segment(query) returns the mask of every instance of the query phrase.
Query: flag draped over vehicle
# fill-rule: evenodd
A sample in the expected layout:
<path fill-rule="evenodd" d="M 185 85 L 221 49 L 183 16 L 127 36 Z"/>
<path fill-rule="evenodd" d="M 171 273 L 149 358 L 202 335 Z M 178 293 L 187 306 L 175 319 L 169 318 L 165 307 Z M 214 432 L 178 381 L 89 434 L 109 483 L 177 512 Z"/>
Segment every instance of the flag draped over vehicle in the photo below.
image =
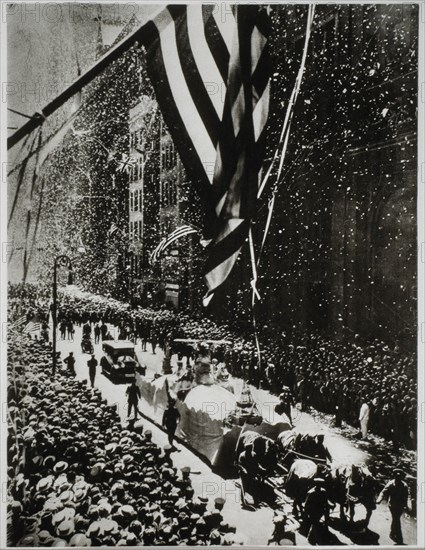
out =
<path fill-rule="evenodd" d="M 190 179 L 196 186 L 204 204 L 206 224 L 204 237 L 208 240 L 209 254 L 205 270 L 208 291 L 203 304 L 208 304 L 217 289 L 223 284 L 234 267 L 256 209 L 259 175 L 264 153 L 265 129 L 269 110 L 270 65 L 267 47 L 269 20 L 265 6 L 222 4 L 214 5 L 172 5 L 159 12 L 145 27 L 142 39 L 146 48 L 147 67 L 164 118 Z"/>

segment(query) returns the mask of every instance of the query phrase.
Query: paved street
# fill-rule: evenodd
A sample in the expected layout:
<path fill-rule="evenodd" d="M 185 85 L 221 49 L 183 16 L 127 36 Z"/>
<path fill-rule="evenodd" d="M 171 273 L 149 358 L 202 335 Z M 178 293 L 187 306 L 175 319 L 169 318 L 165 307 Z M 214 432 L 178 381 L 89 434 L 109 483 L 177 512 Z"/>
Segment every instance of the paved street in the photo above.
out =
<path fill-rule="evenodd" d="M 247 544 L 263 545 L 267 543 L 272 531 L 273 510 L 263 507 L 253 512 L 242 509 L 240 501 L 240 492 L 233 480 L 224 480 L 212 472 L 210 467 L 202 461 L 183 445 L 179 445 L 179 451 L 172 455 L 176 467 L 190 466 L 192 470 L 192 478 L 195 494 L 203 494 L 211 497 L 222 496 L 227 500 L 223 512 L 225 521 L 237 527 L 237 532 L 245 535 Z M 325 433 L 325 441 L 335 461 L 339 463 L 353 463 L 358 464 L 367 463 L 370 455 L 356 447 L 354 443 L 343 437 L 334 430 L 310 414 L 293 409 L 294 426 L 299 432 Z M 331 529 L 336 538 L 334 544 L 370 544 L 391 545 L 395 544 L 389 539 L 390 515 L 386 504 L 380 504 L 373 514 L 368 531 L 364 533 L 355 532 L 343 534 L 335 529 Z M 125 385 L 114 385 L 101 373 L 99 367 L 94 386 L 99 389 L 109 404 L 116 404 L 122 421 L 127 419 Z M 78 380 L 88 380 L 87 361 L 91 356 L 81 353 L 81 329 L 76 326 L 75 341 L 58 340 L 58 346 L 62 359 L 68 355 L 69 351 L 73 351 L 76 358 L 76 374 Z M 146 378 L 153 378 L 154 374 L 161 371 L 163 352 L 157 348 L 157 353 L 152 355 L 150 345 L 147 352 L 142 352 L 138 344 L 136 350 L 141 363 L 147 366 Z M 416 523 L 410 516 L 405 516 L 402 520 L 405 544 L 416 544 Z M 265 391 L 252 388 L 253 397 L 260 406 L 270 406 L 278 400 Z M 152 431 L 154 441 L 163 446 L 167 443 L 166 435 L 162 430 L 147 420 L 143 420 L 143 425 Z M 95 345 L 95 357 L 100 361 L 102 352 L 101 343 Z M 356 512 L 355 520 L 364 518 L 365 510 L 360 506 Z M 332 514 L 332 524 L 336 527 L 338 523 L 338 514 L 336 510 Z M 242 385 L 242 381 L 235 380 L 235 392 L 237 396 Z M 306 544 L 306 539 L 299 533 L 297 537 L 298 544 Z M 173 356 L 172 365 L 177 363 Z M 142 401 L 139 408 L 143 411 Z"/>

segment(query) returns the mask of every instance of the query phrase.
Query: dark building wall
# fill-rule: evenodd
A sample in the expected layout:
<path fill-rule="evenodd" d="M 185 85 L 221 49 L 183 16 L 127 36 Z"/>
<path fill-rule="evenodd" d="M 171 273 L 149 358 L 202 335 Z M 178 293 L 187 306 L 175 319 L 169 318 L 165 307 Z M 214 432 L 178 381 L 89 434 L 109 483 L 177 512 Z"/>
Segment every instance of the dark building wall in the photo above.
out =
<path fill-rule="evenodd" d="M 374 6 L 347 5 L 343 6 L 317 6 L 315 19 L 301 92 L 296 106 L 283 179 L 280 183 L 266 252 L 267 258 L 261 269 L 264 300 L 260 308 L 264 323 L 272 320 L 284 327 L 301 329 L 312 328 L 338 335 L 358 333 L 367 338 L 400 339 L 406 346 L 415 341 L 416 311 L 416 181 L 417 30 L 418 20 L 417 6 L 384 5 Z M 289 82 L 299 64 L 303 43 L 303 24 L 306 8 L 282 7 L 277 22 L 285 31 L 274 45 L 275 59 L 284 67 L 285 58 L 295 57 L 287 81 L 286 91 L 274 90 L 275 97 L 284 103 L 291 89 Z M 281 124 L 282 115 L 278 113 L 270 128 L 276 133 L 276 124 Z"/>

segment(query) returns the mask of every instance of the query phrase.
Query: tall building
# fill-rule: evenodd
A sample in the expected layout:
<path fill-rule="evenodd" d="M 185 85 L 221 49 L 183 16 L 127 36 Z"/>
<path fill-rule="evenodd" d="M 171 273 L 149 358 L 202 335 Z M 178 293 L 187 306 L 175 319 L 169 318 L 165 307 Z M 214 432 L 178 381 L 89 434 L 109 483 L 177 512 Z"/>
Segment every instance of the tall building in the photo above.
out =
<path fill-rule="evenodd" d="M 187 182 L 184 170 L 174 144 L 159 114 L 155 100 L 146 95 L 130 110 L 129 121 L 129 158 L 128 219 L 130 286 L 132 298 L 146 305 L 162 303 L 174 308 L 188 306 L 188 296 L 189 272 L 191 268 L 191 253 L 190 236 L 176 241 L 159 255 L 157 261 L 152 262 L 152 253 L 157 245 L 173 231 L 184 223 L 184 187 Z"/>
<path fill-rule="evenodd" d="M 129 178 L 128 197 L 128 226 L 130 285 L 130 295 L 134 298 L 145 301 L 155 292 L 158 281 L 150 263 L 150 253 L 155 245 L 158 233 L 159 205 L 157 199 L 159 184 L 159 157 L 158 153 L 159 135 L 159 120 L 156 103 L 152 98 L 143 94 L 137 104 L 130 110 L 129 119 L 129 154 L 127 170 Z"/>
<path fill-rule="evenodd" d="M 414 343 L 416 336 L 416 266 L 417 120 L 417 47 L 418 5 L 357 5 L 317 6 L 300 95 L 296 105 L 283 178 L 279 185 L 274 216 L 261 273 L 266 283 L 262 308 L 266 315 L 286 326 L 352 334 Z M 304 42 L 306 7 L 280 7 L 280 22 L 283 32 L 277 37 L 274 49 L 276 63 L 281 64 L 280 75 L 288 60 L 293 61 L 287 84 L 275 92 L 275 105 L 286 101 L 291 89 L 290 79 L 298 66 Z M 276 117 L 275 129 L 281 119 Z"/>

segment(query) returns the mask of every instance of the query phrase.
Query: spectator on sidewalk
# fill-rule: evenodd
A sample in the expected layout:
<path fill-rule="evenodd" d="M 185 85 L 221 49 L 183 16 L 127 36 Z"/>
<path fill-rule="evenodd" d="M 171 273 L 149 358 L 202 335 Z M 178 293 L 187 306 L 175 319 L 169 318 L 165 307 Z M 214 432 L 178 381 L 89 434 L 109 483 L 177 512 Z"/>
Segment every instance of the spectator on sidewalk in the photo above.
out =
<path fill-rule="evenodd" d="M 70 352 L 68 356 L 68 357 L 65 358 L 63 362 L 67 365 L 69 373 L 70 374 L 73 376 L 77 375 L 76 374 L 75 367 L 75 358 L 73 354 L 73 352 Z"/>
<path fill-rule="evenodd" d="M 71 318 L 69 318 L 67 322 L 67 334 L 68 340 L 73 341 L 74 339 L 74 331 L 75 333 L 74 325 Z"/>
<path fill-rule="evenodd" d="M 368 427 L 370 415 L 370 411 L 369 398 L 367 395 L 361 406 L 359 416 L 359 420 L 361 429 L 362 439 L 367 439 L 368 433 Z"/>

